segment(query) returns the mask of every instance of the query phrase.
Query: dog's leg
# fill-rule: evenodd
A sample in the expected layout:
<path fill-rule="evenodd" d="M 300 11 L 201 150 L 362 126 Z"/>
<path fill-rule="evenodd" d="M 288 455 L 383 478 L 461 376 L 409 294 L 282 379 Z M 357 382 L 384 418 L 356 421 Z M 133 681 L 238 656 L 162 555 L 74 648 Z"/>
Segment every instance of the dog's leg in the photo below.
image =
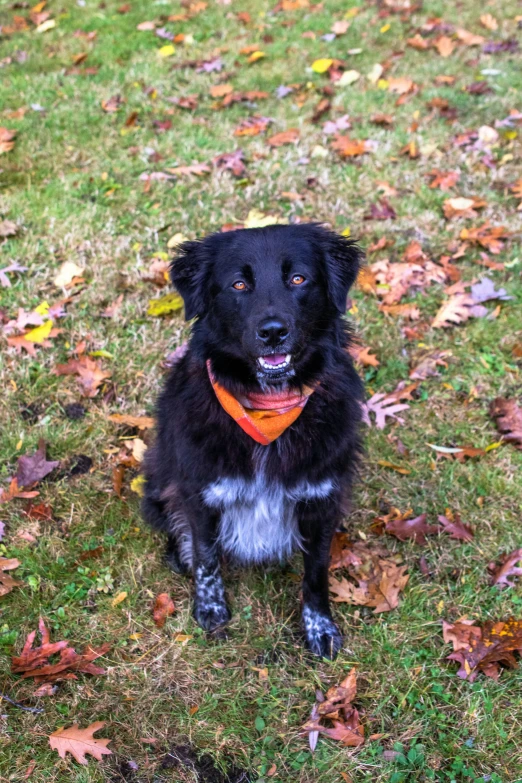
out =
<path fill-rule="evenodd" d="M 221 574 L 216 542 L 216 531 L 218 516 L 216 512 L 212 512 L 205 506 L 198 503 L 196 508 L 192 508 L 190 518 L 196 520 L 196 524 L 192 525 L 193 537 L 193 565 L 194 587 L 194 601 L 193 616 L 201 627 L 208 631 L 212 631 L 221 626 L 225 625 L 231 618 L 231 614 L 227 605 L 224 586 Z"/>
<path fill-rule="evenodd" d="M 302 619 L 307 645 L 312 652 L 321 657 L 334 659 L 342 646 L 342 636 L 332 617 L 329 604 L 328 583 L 328 569 L 331 543 L 338 515 L 335 501 L 326 498 L 299 504 L 298 511 L 299 527 L 303 541 L 304 551 L 303 555 L 304 565 Z"/>

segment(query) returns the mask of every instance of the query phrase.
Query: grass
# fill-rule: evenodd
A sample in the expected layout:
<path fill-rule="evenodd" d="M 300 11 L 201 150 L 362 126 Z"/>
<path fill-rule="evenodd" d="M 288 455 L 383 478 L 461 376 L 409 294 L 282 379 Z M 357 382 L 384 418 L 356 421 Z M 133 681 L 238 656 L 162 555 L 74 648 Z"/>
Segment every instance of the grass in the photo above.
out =
<path fill-rule="evenodd" d="M 160 363 L 188 334 L 181 318 L 156 319 L 146 316 L 148 301 L 158 294 L 142 277 L 155 253 L 168 253 L 167 241 L 178 231 L 191 238 L 245 219 L 251 208 L 289 219 L 322 219 L 340 231 L 349 227 L 366 248 L 381 236 L 396 240 L 390 252 L 396 260 L 413 238 L 436 260 L 464 227 L 488 221 L 518 231 L 520 217 L 508 188 L 517 178 L 521 141 L 502 129 L 489 169 L 478 155 L 451 143 L 457 133 L 495 123 L 519 107 L 522 80 L 517 53 L 484 54 L 479 47 L 457 46 L 449 58 L 407 47 L 404 41 L 433 16 L 497 41 L 516 35 L 516 0 L 479 7 L 468 0 L 455 5 L 429 0 L 413 15 L 385 14 L 386 6 L 362 1 L 347 33 L 328 43 L 320 37 L 355 4 L 333 0 L 316 7 L 273 13 L 273 2 L 211 3 L 201 13 L 165 27 L 194 37 L 166 59 L 157 54 L 166 41 L 135 29 L 138 23 L 185 11 L 177 3 L 133 1 L 128 13 L 118 13 L 119 2 L 52 2 L 48 6 L 56 28 L 39 34 L 34 27 L 0 37 L 0 124 L 19 131 L 14 150 L 0 157 L 0 217 L 17 222 L 20 232 L 2 243 L 4 261 L 17 260 L 30 269 L 2 290 L 2 306 L 8 317 L 61 297 L 52 280 L 63 261 L 71 259 L 86 269 L 86 285 L 75 288 L 58 336 L 33 358 L 3 348 L 0 449 L 4 485 L 19 457 L 46 439 L 49 458 L 62 460 L 61 474 L 40 484 L 40 499 L 53 507 L 53 522 L 40 522 L 32 545 L 15 535 L 30 526 L 21 500 L 1 507 L 6 530 L 1 553 L 21 560 L 17 575 L 25 584 L 1 600 L 0 618 L 1 689 L 13 698 L 35 704 L 33 684 L 9 674 L 10 660 L 43 615 L 55 640 L 67 638 L 80 650 L 85 643 L 113 642 L 106 660 L 107 676 L 62 683 L 54 696 L 39 700 L 43 714 L 24 713 L 3 701 L 0 741 L 0 781 L 22 781 L 32 759 L 36 763 L 30 781 L 65 782 L 240 781 L 240 769 L 253 781 L 332 782 L 375 783 L 421 781 L 513 783 L 521 778 L 522 670 L 504 671 L 498 683 L 481 677 L 472 685 L 457 678 L 442 640 L 440 621 L 465 615 L 479 621 L 522 615 L 522 584 L 501 593 L 488 585 L 486 563 L 520 545 L 521 454 L 507 444 L 474 461 L 435 461 L 427 444 L 488 446 L 499 438 L 487 407 L 493 397 L 520 393 L 520 363 L 511 350 L 520 339 L 520 262 L 516 234 L 501 253 L 505 271 L 485 271 L 475 248 L 456 262 L 466 281 L 487 273 L 515 299 L 503 304 L 496 319 L 474 319 L 461 327 L 435 331 L 428 326 L 445 295 L 437 284 L 415 297 L 427 328 L 420 339 L 406 339 L 402 321 L 382 315 L 374 298 L 357 289 L 350 317 L 381 363 L 363 371 L 369 391 L 391 391 L 427 347 L 451 350 L 453 355 L 441 377 L 424 381 L 402 424 L 367 432 L 367 455 L 347 526 L 355 537 L 372 537 L 371 522 L 389 505 L 434 515 L 452 507 L 477 533 L 470 545 L 433 537 L 425 549 L 386 538 L 389 551 L 401 553 L 412 575 L 398 610 L 383 615 L 341 604 L 334 611 L 346 634 L 345 648 L 335 663 L 312 660 L 301 648 L 298 619 L 300 558 L 284 569 L 228 571 L 227 583 L 234 614 L 227 639 L 207 639 L 190 618 L 190 582 L 170 574 L 161 562 L 161 542 L 143 526 L 127 476 L 123 501 L 112 490 L 113 452 L 130 433 L 108 420 L 109 413 L 151 414 L 164 371 Z M 398 107 L 395 96 L 362 78 L 351 87 L 335 88 L 330 118 L 349 113 L 355 138 L 379 141 L 377 152 L 351 162 L 340 161 L 311 116 L 329 81 L 309 68 L 317 57 L 338 57 L 365 75 L 375 63 L 391 63 L 387 76 L 407 76 L 423 88 Z M 314 704 L 315 690 L 337 683 L 354 664 L 359 672 L 358 704 L 368 733 L 383 735 L 354 752 L 322 738 L 313 756 L 299 731 Z M 46 737 L 59 726 L 105 719 L 114 756 L 84 768 L 50 750 Z M 51 373 L 84 338 L 90 350 L 109 352 L 101 362 L 113 374 L 106 394 L 82 401 L 74 380 Z M 242 180 L 216 170 L 201 179 L 182 178 L 145 187 L 140 174 L 211 159 L 239 147 L 245 151 L 248 173 Z M 426 174 L 435 167 L 462 171 L 455 195 L 484 197 L 488 205 L 476 221 L 444 221 L 441 203 L 450 195 L 428 188 Z M 238 90 L 266 90 L 271 96 L 253 108 L 240 103 L 219 111 L 209 93 L 211 85 L 225 81 Z M 395 186 L 397 220 L 364 221 L 382 180 Z M 161 590 L 172 594 L 178 609 L 162 631 L 153 626 L 150 606 Z M 274 119 L 267 135 L 237 139 L 232 133 L 242 119 L 257 112 Z M 300 143 L 270 151 L 265 136 L 294 126 L 300 129 Z M 174 65 L 219 54 L 225 66 L 219 74 Z M 432 98 L 445 98 L 458 110 L 453 124 L 426 106 Z M 10 26 L 14 15 L 29 16 L 26 7 L 3 4 L 0 24 Z M 80 453 L 93 460 L 89 473 L 71 476 L 68 470 Z M 240 48 L 257 43 L 267 57 L 249 66 Z M 478 22 L 482 9 L 498 17 L 499 30 L 489 33 Z M 398 154 L 413 137 L 425 151 L 417 160 Z M 377 111 L 395 115 L 392 129 L 377 127 L 370 119 Z M 483 77 L 492 92 L 473 96 L 462 88 Z M 100 103 L 119 93 L 124 102 L 118 112 L 104 113 Z M 121 293 L 124 301 L 115 320 L 99 315 Z M 75 401 L 86 406 L 85 418 L 71 421 L 64 410 Z M 185 111 L 168 99 L 197 95 L 197 109 Z M 280 100 L 273 95 L 278 85 L 300 83 L 295 94 Z M 180 746 L 188 747 L 196 766 L 174 764 Z M 378 464 L 380 459 L 405 465 L 411 474 L 402 476 Z M 103 545 L 100 558 L 78 563 L 82 551 Z M 417 565 L 424 553 L 433 574 L 424 578 Z M 437 75 L 455 75 L 455 86 L 436 85 Z M 74 72 L 72 57 L 84 51 L 89 56 Z M 408 458 L 397 455 L 396 437 L 409 449 Z M 98 33 L 94 41 L 75 36 L 76 30 Z M 129 596 L 115 608 L 110 602 L 122 590 Z M 384 751 L 402 750 L 396 761 L 386 761 Z M 126 127 L 125 118 L 137 111 L 137 124 Z M 268 682 L 258 679 L 262 667 L 268 667 Z M 239 11 L 249 11 L 251 22 L 240 21 Z M 153 123 L 172 122 L 163 132 Z M 287 191 L 305 195 L 289 201 Z"/>

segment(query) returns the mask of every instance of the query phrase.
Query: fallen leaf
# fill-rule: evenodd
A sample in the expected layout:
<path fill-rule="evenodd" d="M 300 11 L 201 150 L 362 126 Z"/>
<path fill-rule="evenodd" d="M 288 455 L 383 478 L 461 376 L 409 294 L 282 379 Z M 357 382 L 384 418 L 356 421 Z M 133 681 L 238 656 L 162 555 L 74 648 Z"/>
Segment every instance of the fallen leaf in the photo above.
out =
<path fill-rule="evenodd" d="M 446 328 L 456 324 L 460 324 L 469 319 L 473 314 L 473 308 L 476 304 L 470 294 L 460 293 L 452 296 L 445 302 L 441 306 L 431 324 L 433 328 Z"/>
<path fill-rule="evenodd" d="M 455 33 L 458 39 L 467 46 L 478 46 L 482 45 L 485 41 L 484 37 L 479 35 L 474 34 L 464 29 L 458 28 Z"/>
<path fill-rule="evenodd" d="M 439 526 L 426 524 L 427 514 L 425 513 L 413 519 L 397 519 L 387 521 L 385 525 L 385 532 L 398 538 L 399 540 L 404 541 L 411 539 L 417 544 L 422 546 L 426 545 L 426 535 L 436 535 L 439 531 Z"/>
<path fill-rule="evenodd" d="M 443 191 L 449 190 L 460 180 L 460 172 L 456 171 L 450 171 L 444 172 L 434 168 L 430 173 L 429 176 L 433 178 L 429 185 L 429 187 L 433 189 L 437 188 Z"/>
<path fill-rule="evenodd" d="M 414 37 L 407 39 L 407 45 L 418 50 L 424 50 L 428 49 L 429 45 L 427 40 L 422 37 L 418 32 Z"/>
<path fill-rule="evenodd" d="M 155 424 L 154 418 L 146 416 L 135 416 L 128 414 L 111 414 L 108 418 L 112 421 L 129 427 L 141 429 L 140 430 L 153 428 Z"/>
<path fill-rule="evenodd" d="M 11 592 L 14 587 L 20 586 L 24 583 L 13 578 L 10 574 L 5 572 L 16 569 L 20 566 L 20 561 L 15 558 L 10 558 L 0 557 L 0 598 Z"/>
<path fill-rule="evenodd" d="M 41 636 L 41 645 L 33 647 L 36 631 L 31 632 L 27 638 L 20 656 L 12 658 L 12 673 L 22 674 L 22 678 L 34 678 L 36 682 L 53 682 L 61 680 L 77 679 L 75 672 L 103 675 L 106 671 L 92 662 L 102 656 L 110 649 L 111 645 L 107 643 L 96 649 L 88 645 L 83 653 L 79 654 L 65 641 L 51 643 L 49 632 L 42 618 L 39 619 L 39 629 Z M 55 663 L 51 663 L 50 659 L 59 653 L 59 660 Z"/>
<path fill-rule="evenodd" d="M 349 352 L 355 362 L 364 366 L 372 366 L 377 367 L 380 363 L 376 356 L 370 353 L 371 348 L 354 344 L 349 347 Z"/>
<path fill-rule="evenodd" d="M 452 40 L 447 36 L 442 35 L 433 44 L 441 56 L 445 58 L 451 55 L 454 49 L 454 44 Z"/>
<path fill-rule="evenodd" d="M 160 298 L 151 300 L 150 299 L 147 311 L 147 315 L 157 317 L 167 315 L 181 311 L 184 303 L 182 297 L 176 293 L 170 293 Z"/>
<path fill-rule="evenodd" d="M 192 176 L 190 175 L 201 176 L 210 173 L 211 169 L 207 164 L 199 163 L 184 166 L 180 166 L 173 168 L 168 168 L 167 171 L 171 174 L 179 176 Z"/>
<path fill-rule="evenodd" d="M 244 155 L 243 150 L 239 149 L 229 153 L 224 153 L 215 157 L 212 162 L 217 168 L 221 168 L 232 171 L 232 174 L 237 177 L 243 177 L 246 173 L 246 167 L 244 161 Z"/>
<path fill-rule="evenodd" d="M 443 515 L 438 515 L 438 522 L 442 525 L 441 532 L 449 534 L 451 538 L 468 542 L 472 541 L 474 537 L 473 530 L 462 522 L 458 513 L 453 513 L 453 520 Z"/>
<path fill-rule="evenodd" d="M 352 704 L 357 692 L 356 679 L 356 671 L 354 667 L 345 679 L 337 686 L 329 688 L 325 696 L 318 690 L 317 695 L 317 701 L 312 710 L 310 718 L 302 729 L 303 734 L 308 734 L 310 747 L 313 753 L 320 733 L 348 747 L 357 747 L 364 743 L 364 729 L 360 721 L 359 714 Z"/>
<path fill-rule="evenodd" d="M 365 220 L 379 220 L 396 219 L 396 214 L 395 210 L 386 198 L 381 198 L 378 202 L 370 205 L 370 211 L 364 217 Z"/>
<path fill-rule="evenodd" d="M 510 578 L 522 576 L 522 567 L 516 565 L 522 561 L 522 547 L 502 556 L 499 564 L 492 562 L 488 565 L 488 569 L 491 575 L 491 584 L 502 587 L 514 587 L 513 583 Z"/>
<path fill-rule="evenodd" d="M 58 273 L 53 281 L 54 285 L 58 287 L 65 287 L 65 288 L 74 284 L 76 278 L 80 278 L 83 275 L 84 269 L 71 261 L 67 261 L 62 264 Z"/>
<path fill-rule="evenodd" d="M 122 105 L 123 101 L 120 95 L 115 95 L 107 100 L 102 100 L 101 105 L 104 112 L 111 113 L 117 112 Z"/>
<path fill-rule="evenodd" d="M 210 93 L 211 97 L 216 98 L 224 97 L 230 94 L 234 91 L 233 85 L 229 83 L 220 84 L 214 85 L 210 88 Z"/>
<path fill-rule="evenodd" d="M 468 620 L 463 619 L 454 623 L 443 622 L 443 631 L 444 641 L 453 645 L 454 652 L 447 656 L 448 660 L 456 661 L 460 664 L 460 668 L 456 675 L 472 683 L 480 672 L 497 681 L 500 677 L 501 665 L 514 669 L 518 663 L 513 653 L 522 651 L 522 621 L 511 618 L 501 622 L 487 621 L 481 626 L 474 625 Z"/>
<path fill-rule="evenodd" d="M 480 16 L 480 21 L 483 27 L 489 30 L 494 31 L 498 30 L 498 23 L 496 19 L 489 12 Z"/>
<path fill-rule="evenodd" d="M 23 455 L 18 458 L 16 478 L 19 487 L 29 487 L 41 480 L 59 466 L 60 461 L 47 461 L 46 456 L 46 446 L 44 440 L 40 439 L 37 451 L 30 455 Z"/>
<path fill-rule="evenodd" d="M 258 135 L 266 130 L 271 121 L 269 118 L 260 116 L 254 116 L 241 121 L 240 125 L 234 130 L 234 136 L 251 136 Z"/>
<path fill-rule="evenodd" d="M 70 753 L 78 763 L 84 765 L 89 764 L 86 755 L 92 755 L 96 760 L 101 761 L 104 755 L 111 755 L 112 751 L 106 748 L 111 739 L 96 739 L 93 735 L 105 725 L 105 722 L 98 721 L 91 724 L 84 729 L 80 729 L 77 723 L 67 728 L 62 727 L 58 729 L 49 736 L 49 741 L 50 747 L 58 752 L 60 758 L 65 759 L 67 753 Z"/>
<path fill-rule="evenodd" d="M 518 449 L 522 449 L 522 406 L 514 399 L 507 399 L 499 397 L 492 401 L 489 408 L 489 412 L 492 418 L 496 419 L 496 424 L 498 429 L 502 434 L 503 440 L 514 443 Z"/>
<path fill-rule="evenodd" d="M 475 303 L 481 303 L 495 299 L 506 301 L 512 299 L 513 297 L 508 296 L 504 288 L 496 289 L 492 280 L 486 277 L 471 285 L 471 295 Z"/>
<path fill-rule="evenodd" d="M 156 626 L 162 628 L 165 624 L 167 617 L 175 613 L 175 605 L 168 593 L 161 593 L 156 597 L 153 609 L 153 619 Z"/>
<path fill-rule="evenodd" d="M 111 607 L 115 608 L 117 606 L 121 603 L 127 598 L 128 594 L 128 593 L 124 591 L 120 591 L 112 600 L 111 603 Z"/>
<path fill-rule="evenodd" d="M 321 58 L 316 60 L 312 64 L 312 69 L 315 73 L 322 74 L 326 73 L 333 64 L 333 59 L 327 58 Z"/>
<path fill-rule="evenodd" d="M 339 580 L 332 576 L 330 578 L 329 587 L 333 602 L 345 602 L 351 604 L 373 607 L 375 614 L 390 611 L 398 606 L 400 593 L 407 584 L 409 577 L 406 573 L 407 567 L 398 565 L 392 561 L 373 557 L 370 570 L 367 563 L 350 571 L 357 585 L 343 577 Z"/>
<path fill-rule="evenodd" d="M 0 238 L 5 238 L 9 237 L 14 236 L 18 233 L 20 229 L 18 225 L 12 221 L 6 220 L 2 220 L 0 223 Z M 6 272 L 5 267 L 2 271 Z"/>
<path fill-rule="evenodd" d="M 481 226 L 468 229 L 465 228 L 461 230 L 460 237 L 464 241 L 473 245 L 480 245 L 493 254 L 499 254 L 503 248 L 503 241 L 509 236 L 507 231 L 503 226 L 491 227 L 488 221 Z"/>
<path fill-rule="evenodd" d="M 15 142 L 15 138 L 17 134 L 17 130 L 11 130 L 5 127 L 0 127 L 0 155 L 6 153 L 10 151 L 14 148 Z"/>
<path fill-rule="evenodd" d="M 281 132 L 276 134 L 268 138 L 267 141 L 268 144 L 273 147 L 278 147 L 296 142 L 299 138 L 299 130 L 294 128 Z"/>
<path fill-rule="evenodd" d="M 427 355 L 411 370 L 409 375 L 410 379 L 419 380 L 424 380 L 430 377 L 437 377 L 439 374 L 437 367 L 443 367 L 447 368 L 448 364 L 445 360 L 447 357 L 451 356 L 451 352 L 446 350 L 442 350 L 440 351 L 435 351 Z"/>
<path fill-rule="evenodd" d="M 392 395 L 387 395 L 384 393 L 375 393 L 366 403 L 367 414 L 372 413 L 375 417 L 375 425 L 378 429 L 382 429 L 386 426 L 388 417 L 394 419 L 403 425 L 404 421 L 397 414 L 409 408 L 408 403 L 398 403 L 396 397 Z"/>
<path fill-rule="evenodd" d="M 356 157 L 373 151 L 374 147 L 372 143 L 368 141 L 351 139 L 347 136 L 343 136 L 337 135 L 332 142 L 332 148 L 338 152 L 343 158 L 352 157 Z"/>
<path fill-rule="evenodd" d="M 476 197 L 468 198 L 456 197 L 454 198 L 446 199 L 443 204 L 443 209 L 445 217 L 449 220 L 457 217 L 460 218 L 473 218 L 477 216 L 476 210 L 486 206 L 486 202 L 482 199 Z"/>

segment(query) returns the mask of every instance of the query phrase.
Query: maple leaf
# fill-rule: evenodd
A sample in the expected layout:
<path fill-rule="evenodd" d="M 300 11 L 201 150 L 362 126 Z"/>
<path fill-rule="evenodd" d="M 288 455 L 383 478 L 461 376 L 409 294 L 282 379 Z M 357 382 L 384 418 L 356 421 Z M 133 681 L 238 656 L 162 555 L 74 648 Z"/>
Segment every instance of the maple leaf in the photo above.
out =
<path fill-rule="evenodd" d="M 244 161 L 244 153 L 242 149 L 238 149 L 230 153 L 224 153 L 215 157 L 212 162 L 217 168 L 221 168 L 232 171 L 232 174 L 237 177 L 243 177 L 246 173 L 246 167 Z"/>
<path fill-rule="evenodd" d="M 8 558 L 0 557 L 0 598 L 11 592 L 14 587 L 20 586 L 24 583 L 18 581 L 5 572 L 18 568 L 20 565 L 20 561 L 15 558 Z"/>
<path fill-rule="evenodd" d="M 19 487 L 29 487 L 41 480 L 59 466 L 60 461 L 46 461 L 46 446 L 44 440 L 40 438 L 38 446 L 38 450 L 32 455 L 22 455 L 18 460 L 16 478 Z"/>
<path fill-rule="evenodd" d="M 299 129 L 292 128 L 285 131 L 276 134 L 268 138 L 267 143 L 272 147 L 278 147 L 298 141 L 299 137 Z"/>
<path fill-rule="evenodd" d="M 229 83 L 224 83 L 211 86 L 210 92 L 211 97 L 216 98 L 222 98 L 230 94 L 234 91 L 233 85 Z"/>
<path fill-rule="evenodd" d="M 83 355 L 78 358 L 70 358 L 66 364 L 59 364 L 54 368 L 53 373 L 59 376 L 64 375 L 78 375 L 77 379 L 83 396 L 91 398 L 97 395 L 99 388 L 103 381 L 111 376 L 111 373 L 103 370 L 98 362 L 87 356 Z"/>
<path fill-rule="evenodd" d="M 89 764 L 86 755 L 92 755 L 96 760 L 101 761 L 104 755 L 111 755 L 112 751 L 106 748 L 111 739 L 98 739 L 92 736 L 106 724 L 101 721 L 96 721 L 84 729 L 80 729 L 77 723 L 67 728 L 61 727 L 49 736 L 49 743 L 51 748 L 57 751 L 61 758 L 65 759 L 67 753 L 69 753 L 74 757 L 76 761 L 83 765 Z"/>
<path fill-rule="evenodd" d="M 438 515 L 438 520 L 442 527 L 439 531 L 449 534 L 451 538 L 468 542 L 472 541 L 474 537 L 473 530 L 462 522 L 458 513 L 453 513 L 453 520 L 443 515 Z"/>
<path fill-rule="evenodd" d="M 443 621 L 443 631 L 444 641 L 453 645 L 454 652 L 447 656 L 448 660 L 456 661 L 461 665 L 457 675 L 463 679 L 473 682 L 480 672 L 493 679 L 497 680 L 500 676 L 500 669 L 501 665 L 513 668 L 518 664 L 513 652 L 522 652 L 522 621 L 511 618 L 505 621 L 494 622 L 490 621 L 485 622 L 482 627 L 473 625 L 468 621 L 462 620 L 452 624 Z"/>
<path fill-rule="evenodd" d="M 111 645 L 107 642 L 96 649 L 89 646 L 79 655 L 69 644 L 67 640 L 51 643 L 49 632 L 45 625 L 44 621 L 41 617 L 38 624 L 41 637 L 41 645 L 33 647 L 37 631 L 29 633 L 20 656 L 12 658 L 12 672 L 22 674 L 23 679 L 33 677 L 36 682 L 53 682 L 61 680 L 77 679 L 74 672 L 103 675 L 105 670 L 93 664 L 94 660 L 106 654 Z M 50 663 L 50 658 L 59 654 L 59 660 L 54 663 Z"/>
<path fill-rule="evenodd" d="M 175 605 L 168 593 L 161 593 L 156 597 L 153 609 L 153 616 L 154 622 L 157 627 L 162 628 L 165 624 L 167 617 L 171 615 L 175 612 Z"/>
<path fill-rule="evenodd" d="M 426 524 L 427 514 L 424 513 L 417 517 L 412 519 L 397 519 L 387 521 L 385 525 L 385 532 L 390 534 L 403 541 L 413 538 L 414 542 L 422 546 L 426 545 L 426 535 L 436 535 L 439 531 L 439 527 L 435 525 L 430 525 Z"/>
<path fill-rule="evenodd" d="M 503 440 L 514 443 L 518 449 L 522 449 L 522 408 L 515 399 L 507 399 L 499 397 L 493 400 L 490 405 L 489 410 L 490 415 L 495 419 L 498 430 L 503 434 Z"/>
<path fill-rule="evenodd" d="M 427 40 L 422 37 L 418 32 L 414 37 L 407 39 L 407 45 L 418 50 L 427 50 L 429 45 Z"/>

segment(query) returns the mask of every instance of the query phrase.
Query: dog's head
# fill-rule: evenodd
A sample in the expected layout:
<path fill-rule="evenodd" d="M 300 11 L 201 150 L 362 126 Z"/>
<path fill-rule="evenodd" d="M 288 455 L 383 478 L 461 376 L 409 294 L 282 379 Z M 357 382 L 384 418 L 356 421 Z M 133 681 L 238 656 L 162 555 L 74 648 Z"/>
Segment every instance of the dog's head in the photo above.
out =
<path fill-rule="evenodd" d="M 203 240 L 183 243 L 171 268 L 172 281 L 184 299 L 186 319 L 198 318 L 196 333 L 209 358 L 226 372 L 246 382 L 254 378 L 263 385 L 288 382 L 320 352 L 323 341 L 346 308 L 347 292 L 357 276 L 362 253 L 353 242 L 316 224 L 299 224 L 291 226 L 275 225 L 258 229 L 247 229 L 211 235 Z"/>

